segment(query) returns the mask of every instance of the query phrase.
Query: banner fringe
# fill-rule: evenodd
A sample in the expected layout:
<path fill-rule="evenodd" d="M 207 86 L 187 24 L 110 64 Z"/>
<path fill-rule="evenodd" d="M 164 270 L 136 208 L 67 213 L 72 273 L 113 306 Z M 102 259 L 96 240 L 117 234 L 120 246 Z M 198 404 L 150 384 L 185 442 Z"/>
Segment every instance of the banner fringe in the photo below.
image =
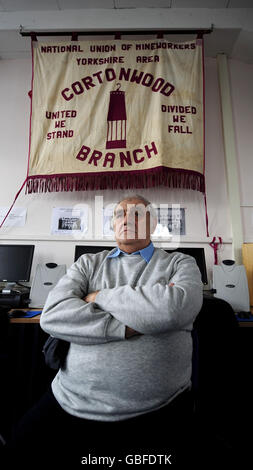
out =
<path fill-rule="evenodd" d="M 66 192 L 94 190 L 119 189 L 139 189 L 156 187 L 160 186 L 164 186 L 172 188 L 189 189 L 205 192 L 205 177 L 200 173 L 188 170 L 177 169 L 177 170 L 160 167 L 150 170 L 144 170 L 136 172 L 123 172 L 88 174 L 79 173 L 75 174 L 47 175 L 42 175 L 30 176 L 27 180 L 26 193 Z"/>

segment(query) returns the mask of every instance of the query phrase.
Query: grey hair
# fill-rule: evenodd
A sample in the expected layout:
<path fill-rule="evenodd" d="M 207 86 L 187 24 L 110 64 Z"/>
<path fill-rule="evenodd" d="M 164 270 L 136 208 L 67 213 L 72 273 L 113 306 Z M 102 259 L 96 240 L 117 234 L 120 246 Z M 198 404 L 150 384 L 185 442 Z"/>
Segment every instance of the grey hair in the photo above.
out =
<path fill-rule="evenodd" d="M 155 209 L 150 201 L 142 196 L 143 195 L 135 194 L 129 194 L 122 198 L 116 203 L 114 211 L 116 208 L 122 201 L 136 199 L 140 200 L 145 206 L 146 207 L 148 207 L 148 211 L 153 219 L 155 219 L 157 218 L 157 214 Z"/>

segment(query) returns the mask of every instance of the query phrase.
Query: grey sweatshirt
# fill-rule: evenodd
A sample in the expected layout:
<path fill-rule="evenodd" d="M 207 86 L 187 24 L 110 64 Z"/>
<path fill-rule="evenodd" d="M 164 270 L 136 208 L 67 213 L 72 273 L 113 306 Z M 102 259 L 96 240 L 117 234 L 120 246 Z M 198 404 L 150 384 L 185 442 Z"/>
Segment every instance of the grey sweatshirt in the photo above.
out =
<path fill-rule="evenodd" d="M 110 252 L 106 251 L 95 254 L 83 255 L 68 271 L 49 294 L 41 318 L 41 328 L 51 335 L 65 340 L 71 343 L 65 365 L 57 374 L 52 383 L 52 389 L 55 397 L 64 410 L 73 415 L 83 418 L 105 421 L 123 420 L 155 410 L 165 405 L 190 385 L 191 375 L 192 341 L 191 336 L 192 324 L 202 305 L 202 286 L 200 272 L 193 257 L 179 253 L 168 254 L 164 250 L 156 248 L 148 264 L 140 255 L 123 255 L 113 258 L 107 257 Z M 96 290 L 100 291 L 96 298 L 96 302 L 86 303 L 83 299 L 87 294 Z M 138 331 L 140 335 L 125 339 L 126 325 Z"/>

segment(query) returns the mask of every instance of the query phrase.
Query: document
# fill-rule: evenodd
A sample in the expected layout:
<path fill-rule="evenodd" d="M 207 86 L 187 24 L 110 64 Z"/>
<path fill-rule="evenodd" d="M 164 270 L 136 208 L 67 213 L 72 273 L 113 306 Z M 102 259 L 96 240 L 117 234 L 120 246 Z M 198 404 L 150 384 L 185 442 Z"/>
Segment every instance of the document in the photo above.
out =
<path fill-rule="evenodd" d="M 22 207 L 13 207 L 10 213 L 6 219 L 3 225 L 3 227 L 22 227 L 25 225 L 26 221 L 27 209 Z M 9 207 L 0 207 L 0 225 L 9 210 Z"/>

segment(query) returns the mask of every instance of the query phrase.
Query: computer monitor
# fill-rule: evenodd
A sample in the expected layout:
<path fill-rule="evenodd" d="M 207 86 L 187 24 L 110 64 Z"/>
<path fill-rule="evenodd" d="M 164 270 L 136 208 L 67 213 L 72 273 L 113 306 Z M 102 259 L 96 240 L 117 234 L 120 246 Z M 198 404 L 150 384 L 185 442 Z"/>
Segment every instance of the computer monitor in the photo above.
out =
<path fill-rule="evenodd" d="M 163 250 L 167 252 L 172 252 L 177 251 L 191 256 L 195 259 L 200 271 L 203 285 L 207 285 L 208 283 L 205 256 L 204 248 L 181 248 L 181 247 L 175 250 L 165 249 Z M 76 261 L 81 255 L 89 253 L 96 253 L 100 251 L 113 249 L 113 246 L 101 246 L 75 245 L 75 252 L 74 261 Z"/>
<path fill-rule="evenodd" d="M 77 261 L 80 256 L 84 254 L 93 253 L 97 253 L 104 250 L 111 250 L 115 247 L 111 246 L 103 246 L 85 245 L 76 245 L 75 248 L 74 261 Z"/>
<path fill-rule="evenodd" d="M 30 276 L 33 258 L 34 250 L 34 245 L 18 245 L 0 244 L 0 282 L 27 282 L 30 280 Z"/>
<path fill-rule="evenodd" d="M 189 248 L 183 248 L 179 248 L 174 250 L 165 249 L 166 252 L 175 252 L 175 251 L 183 253 L 191 256 L 195 259 L 200 271 L 203 285 L 207 285 L 208 283 L 207 271 L 206 267 L 205 254 L 204 248 L 195 247 Z"/>

